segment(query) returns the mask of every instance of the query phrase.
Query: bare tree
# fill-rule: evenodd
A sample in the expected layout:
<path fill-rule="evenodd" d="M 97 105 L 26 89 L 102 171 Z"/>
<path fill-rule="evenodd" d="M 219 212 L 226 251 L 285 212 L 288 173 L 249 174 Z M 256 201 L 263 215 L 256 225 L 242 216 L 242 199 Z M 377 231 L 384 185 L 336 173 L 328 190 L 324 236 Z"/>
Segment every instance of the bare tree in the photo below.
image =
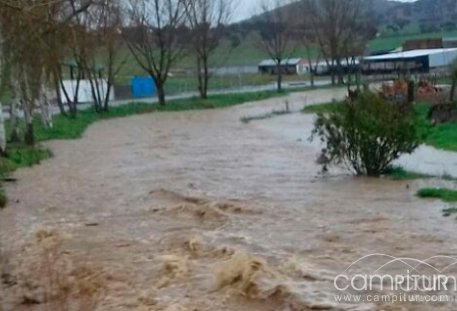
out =
<path fill-rule="evenodd" d="M 50 50 L 53 46 L 48 43 L 53 41 L 55 33 L 59 28 L 88 7 L 93 2 L 89 0 L 81 0 L 82 6 L 75 12 L 68 10 L 68 0 L 37 0 L 32 2 L 25 0 L 18 0 L 14 1 L 2 0 L 0 4 L 0 27 L 9 46 L 14 48 L 14 53 L 11 53 L 12 77 L 16 97 L 19 99 L 25 120 L 25 142 L 29 145 L 34 145 L 33 115 L 36 108 L 40 108 L 42 120 L 46 126 L 52 126 L 50 106 L 47 99 L 45 85 L 49 82 L 50 71 Z"/>
<path fill-rule="evenodd" d="M 123 34 L 127 44 L 136 61 L 151 77 L 154 81 L 157 91 L 160 105 L 165 105 L 165 84 L 169 75 L 170 69 L 184 52 L 184 43 L 182 39 L 186 30 L 184 26 L 185 16 L 185 8 L 182 0 L 129 0 L 129 18 L 130 22 L 128 26 L 124 28 Z"/>
<path fill-rule="evenodd" d="M 211 58 L 221 44 L 224 38 L 224 34 L 225 26 L 230 20 L 233 8 L 233 0 L 190 0 L 186 2 L 186 11 L 187 19 L 191 32 L 191 48 L 196 58 L 198 83 L 198 89 L 202 99 L 206 99 L 208 94 L 208 89 L 210 77 L 210 64 Z"/>
<path fill-rule="evenodd" d="M 348 57 L 360 56 L 366 45 L 368 39 L 375 34 L 376 30 L 371 23 L 373 20 L 368 20 L 366 3 L 362 0 L 304 0 L 305 14 L 309 18 L 310 24 L 315 35 L 321 51 L 331 71 L 332 79 L 332 83 L 335 84 L 337 78 L 339 83 L 344 83 L 342 61 Z"/>
<path fill-rule="evenodd" d="M 298 41 L 296 29 L 290 20 L 292 15 L 289 9 L 284 7 L 289 2 L 281 0 L 263 0 L 260 5 L 261 13 L 259 23 L 260 27 L 259 40 L 259 48 L 267 53 L 274 63 L 276 67 L 275 72 L 277 76 L 277 88 L 278 92 L 282 92 L 282 83 L 284 71 L 283 67 L 297 47 Z"/>
<path fill-rule="evenodd" d="M 121 36 L 122 18 L 120 1 L 113 0 L 100 3 L 93 6 L 78 18 L 79 24 L 77 28 L 79 29 L 78 34 L 74 36 L 73 44 L 77 45 L 73 47 L 75 57 L 77 66 L 81 68 L 90 85 L 94 107 L 96 112 L 107 112 L 115 79 L 125 62 L 121 60 L 121 56 L 122 40 Z"/>
<path fill-rule="evenodd" d="M 311 29 L 313 28 L 309 27 L 307 18 L 303 20 L 305 21 L 301 24 L 301 28 L 302 27 L 300 36 L 302 40 L 302 45 L 304 46 L 306 53 L 306 58 L 308 66 L 308 71 L 310 82 L 311 87 L 315 87 L 315 78 L 318 69 L 321 56 L 320 51 L 315 56 L 315 52 L 319 50 L 319 49 L 315 34 Z"/>

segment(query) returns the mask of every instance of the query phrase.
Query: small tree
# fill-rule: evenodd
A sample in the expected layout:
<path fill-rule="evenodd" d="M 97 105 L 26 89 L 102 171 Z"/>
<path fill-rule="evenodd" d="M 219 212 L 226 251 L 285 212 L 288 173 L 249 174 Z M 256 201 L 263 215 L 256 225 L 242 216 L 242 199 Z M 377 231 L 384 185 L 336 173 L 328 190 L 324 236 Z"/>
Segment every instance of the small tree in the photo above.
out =
<path fill-rule="evenodd" d="M 358 175 L 378 176 L 387 172 L 391 169 L 392 162 L 397 159 L 403 154 L 410 154 L 418 147 L 419 143 L 411 112 L 407 106 L 389 102 L 370 92 L 362 93 L 355 101 L 346 101 L 331 113 L 318 115 L 312 137 L 318 136 L 324 144 L 323 156 L 326 160 L 326 164 L 344 165 Z"/>
<path fill-rule="evenodd" d="M 130 51 L 134 58 L 141 68 L 149 74 L 154 81 L 157 91 L 159 104 L 164 106 L 166 102 L 165 93 L 165 86 L 172 66 L 183 56 L 185 44 L 183 38 L 186 35 L 184 26 L 185 18 L 185 11 L 184 0 L 128 0 L 129 23 L 123 30 L 123 36 Z"/>
<path fill-rule="evenodd" d="M 303 14 L 309 18 L 309 24 L 315 36 L 321 52 L 331 71 L 332 84 L 335 84 L 337 78 L 339 84 L 343 84 L 344 80 L 343 73 L 344 73 L 342 61 L 346 58 L 362 55 L 366 44 L 377 32 L 372 21 L 376 20 L 370 16 L 369 2 L 362 0 L 303 0 L 304 8 Z"/>
<path fill-rule="evenodd" d="M 197 68 L 198 86 L 199 94 L 202 99 L 206 99 L 208 95 L 209 82 L 210 78 L 210 63 L 218 47 L 220 47 L 224 38 L 225 25 L 229 22 L 233 8 L 232 7 L 232 0 L 191 0 L 185 2 L 186 14 L 187 20 L 191 33 L 190 46 L 193 53 L 196 58 Z"/>

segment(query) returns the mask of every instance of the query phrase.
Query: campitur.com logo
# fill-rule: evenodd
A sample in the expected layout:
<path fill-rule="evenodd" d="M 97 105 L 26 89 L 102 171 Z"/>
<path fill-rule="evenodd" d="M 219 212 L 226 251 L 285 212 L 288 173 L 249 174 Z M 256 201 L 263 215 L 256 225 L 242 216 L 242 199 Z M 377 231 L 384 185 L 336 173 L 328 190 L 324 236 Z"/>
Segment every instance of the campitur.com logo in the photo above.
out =
<path fill-rule="evenodd" d="M 361 258 L 354 262 L 345 270 L 335 277 L 333 285 L 338 292 L 348 294 L 353 302 L 374 302 L 381 297 L 383 302 L 455 302 L 457 295 L 457 258 L 446 256 L 435 256 L 423 260 L 412 258 L 397 257 L 384 254 L 371 254 Z M 341 300 L 341 296 L 337 296 L 336 300 Z"/>

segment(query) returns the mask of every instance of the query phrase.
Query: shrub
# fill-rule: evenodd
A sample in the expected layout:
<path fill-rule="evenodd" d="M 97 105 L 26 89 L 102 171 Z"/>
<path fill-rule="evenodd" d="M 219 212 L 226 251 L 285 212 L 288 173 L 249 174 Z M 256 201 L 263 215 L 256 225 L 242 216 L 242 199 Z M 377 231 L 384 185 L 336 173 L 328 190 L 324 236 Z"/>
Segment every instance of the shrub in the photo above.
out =
<path fill-rule="evenodd" d="M 325 145 L 322 157 L 326 159 L 325 164 L 331 164 L 344 165 L 358 175 L 378 176 L 388 172 L 391 168 L 393 161 L 405 153 L 412 153 L 419 144 L 411 110 L 409 106 L 389 102 L 370 92 L 365 92 L 353 101 L 346 100 L 342 105 L 336 106 L 331 112 L 318 114 L 312 137 L 318 136 Z"/>
<path fill-rule="evenodd" d="M 457 202 L 457 191 L 452 190 L 443 188 L 426 188 L 418 191 L 417 195 L 422 198 L 432 198 L 441 199 L 442 201 L 449 202 Z"/>

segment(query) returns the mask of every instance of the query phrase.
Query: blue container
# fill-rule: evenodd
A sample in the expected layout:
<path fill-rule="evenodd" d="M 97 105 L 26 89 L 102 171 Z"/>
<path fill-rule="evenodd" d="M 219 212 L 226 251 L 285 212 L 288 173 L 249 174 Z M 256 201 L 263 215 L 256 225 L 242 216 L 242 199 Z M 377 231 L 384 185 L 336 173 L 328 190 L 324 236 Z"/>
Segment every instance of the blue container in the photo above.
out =
<path fill-rule="evenodd" d="M 148 77 L 135 77 L 132 81 L 132 94 L 133 98 L 141 98 L 154 97 L 155 95 L 155 88 L 154 81 L 152 78 Z"/>

